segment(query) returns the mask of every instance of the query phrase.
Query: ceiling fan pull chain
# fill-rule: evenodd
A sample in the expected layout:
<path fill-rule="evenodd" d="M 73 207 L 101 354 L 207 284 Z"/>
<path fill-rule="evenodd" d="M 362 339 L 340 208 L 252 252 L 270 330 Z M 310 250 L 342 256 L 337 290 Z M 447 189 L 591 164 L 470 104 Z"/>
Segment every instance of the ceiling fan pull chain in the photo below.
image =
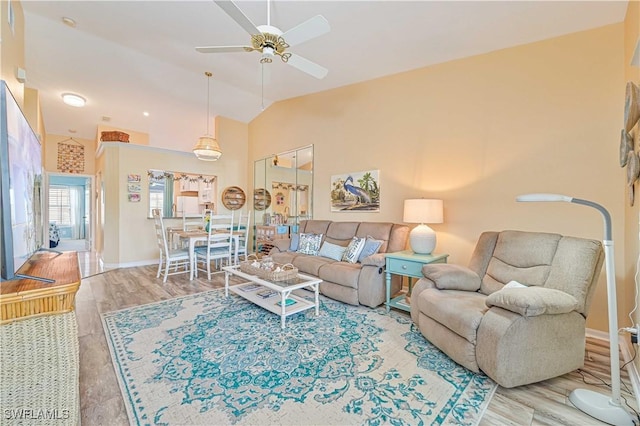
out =
<path fill-rule="evenodd" d="M 264 101 L 264 63 L 261 63 L 261 110 L 263 111 L 265 110 Z"/>

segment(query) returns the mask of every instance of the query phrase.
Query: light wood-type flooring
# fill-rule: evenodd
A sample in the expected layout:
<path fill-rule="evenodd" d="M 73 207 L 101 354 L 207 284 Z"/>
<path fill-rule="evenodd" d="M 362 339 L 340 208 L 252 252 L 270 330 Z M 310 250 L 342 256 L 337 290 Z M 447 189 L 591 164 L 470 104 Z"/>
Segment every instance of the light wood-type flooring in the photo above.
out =
<path fill-rule="evenodd" d="M 105 272 L 90 276 L 86 272 L 77 296 L 76 306 L 79 329 L 80 357 L 80 396 L 82 424 L 86 426 L 95 425 L 127 425 L 128 420 L 105 338 L 100 313 L 224 287 L 224 274 L 215 274 L 210 282 L 201 276 L 190 283 L 186 274 L 170 276 L 165 284 L 155 278 L 156 270 L 154 266 L 141 267 L 117 269 Z M 512 389 L 498 388 L 480 423 L 481 426 L 494 425 L 593 425 L 604 424 L 576 410 L 568 400 L 569 393 L 576 388 L 588 388 L 609 395 L 609 391 L 606 387 L 590 384 L 599 381 L 589 374 L 583 374 L 589 384 L 585 384 L 581 375 L 577 371 L 547 381 Z M 584 371 L 591 373 L 609 383 L 609 352 L 607 342 L 588 338 Z M 623 394 L 636 410 L 634 398 L 623 386 Z M 621 378 L 631 390 L 627 374 L 624 370 Z M 322 424 L 322 419 L 316 419 L 315 424 Z"/>

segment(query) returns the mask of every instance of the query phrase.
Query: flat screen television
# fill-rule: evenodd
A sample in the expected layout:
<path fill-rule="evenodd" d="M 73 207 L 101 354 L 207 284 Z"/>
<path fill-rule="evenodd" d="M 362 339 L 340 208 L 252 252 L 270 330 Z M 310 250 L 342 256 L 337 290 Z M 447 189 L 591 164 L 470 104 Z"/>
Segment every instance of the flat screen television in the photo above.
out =
<path fill-rule="evenodd" d="M 43 183 L 42 152 L 39 140 L 4 81 L 0 80 L 0 203 L 0 281 L 13 279 L 17 270 L 26 262 L 33 253 L 43 246 L 44 240 L 42 181 Z"/>

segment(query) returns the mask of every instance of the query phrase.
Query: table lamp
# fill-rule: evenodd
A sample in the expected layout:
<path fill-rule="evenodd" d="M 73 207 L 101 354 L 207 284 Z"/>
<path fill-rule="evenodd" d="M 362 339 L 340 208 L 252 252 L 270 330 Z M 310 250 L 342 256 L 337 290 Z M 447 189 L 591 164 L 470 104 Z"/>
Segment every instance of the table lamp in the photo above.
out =
<path fill-rule="evenodd" d="M 604 223 L 604 235 L 603 244 L 605 256 L 605 267 L 607 286 L 611 375 L 611 397 L 602 394 L 591 390 L 583 389 L 575 389 L 569 394 L 569 399 L 574 406 L 585 413 L 602 421 L 614 425 L 633 425 L 632 417 L 621 405 L 621 384 L 619 358 L 617 311 L 616 289 L 611 219 L 609 212 L 602 206 L 597 203 L 564 195 L 554 194 L 528 194 L 515 197 L 517 202 L 566 202 L 593 207 L 601 213 Z"/>
<path fill-rule="evenodd" d="M 436 245 L 436 232 L 424 223 L 443 223 L 443 200 L 435 199 L 409 199 L 404 201 L 404 211 L 403 222 L 408 223 L 419 223 L 411 232 L 409 237 L 411 249 L 418 254 L 431 254 Z"/>

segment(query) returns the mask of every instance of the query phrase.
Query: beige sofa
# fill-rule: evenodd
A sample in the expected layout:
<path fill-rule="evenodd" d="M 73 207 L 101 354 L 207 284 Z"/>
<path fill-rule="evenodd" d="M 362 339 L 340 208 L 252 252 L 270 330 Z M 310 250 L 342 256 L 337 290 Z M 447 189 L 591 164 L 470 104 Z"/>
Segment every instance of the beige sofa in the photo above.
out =
<path fill-rule="evenodd" d="M 318 277 L 323 280 L 320 286 L 321 293 L 331 298 L 354 305 L 378 306 L 386 301 L 384 268 L 385 264 L 384 253 L 405 250 L 409 231 L 409 226 L 390 223 L 362 222 L 336 222 L 324 220 L 308 220 L 300 223 L 299 233 L 308 233 L 323 234 L 323 243 L 327 241 L 341 246 L 346 247 L 353 237 L 372 237 L 383 242 L 377 254 L 364 258 L 361 263 L 351 263 L 338 261 L 323 257 L 304 254 L 289 250 L 290 240 L 286 239 L 273 241 L 275 245 L 270 254 L 274 261 L 282 264 L 291 263 L 302 273 Z M 392 295 L 401 289 L 400 276 L 392 278 Z"/>
<path fill-rule="evenodd" d="M 585 322 L 604 258 L 601 242 L 546 233 L 504 231 L 500 232 L 486 232 L 481 235 L 474 251 L 468 268 L 452 264 L 425 265 L 422 270 L 424 277 L 415 284 L 411 299 L 411 317 L 424 336 L 456 362 L 473 371 L 482 371 L 502 386 L 511 387 L 532 383 L 567 373 L 583 366 L 585 345 Z M 517 288 L 518 283 L 526 287 Z"/>

